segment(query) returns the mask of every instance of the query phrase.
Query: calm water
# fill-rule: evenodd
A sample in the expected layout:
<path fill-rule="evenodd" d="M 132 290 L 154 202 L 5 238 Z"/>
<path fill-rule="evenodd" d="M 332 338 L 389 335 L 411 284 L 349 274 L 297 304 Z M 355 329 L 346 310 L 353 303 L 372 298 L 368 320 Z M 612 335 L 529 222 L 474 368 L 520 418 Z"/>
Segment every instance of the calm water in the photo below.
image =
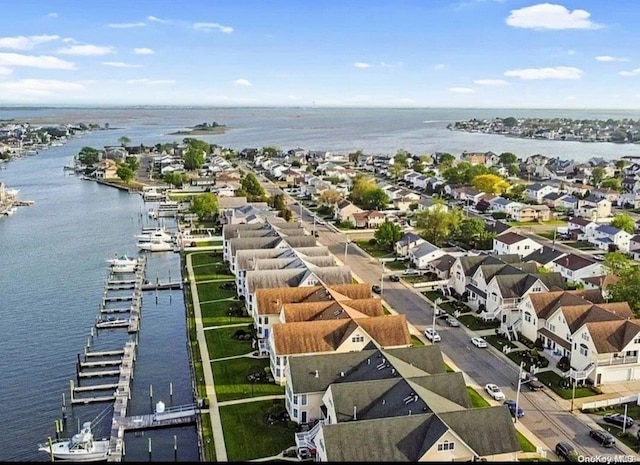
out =
<path fill-rule="evenodd" d="M 139 197 L 64 174 L 62 168 L 84 146 L 118 145 L 118 139 L 125 134 L 133 144 L 152 144 L 184 138 L 168 133 L 203 122 L 217 122 L 228 126 L 227 134 L 196 137 L 236 149 L 274 145 L 283 149 L 300 148 L 346 152 L 361 149 L 368 153 L 393 154 L 400 148 L 419 154 L 447 151 L 457 155 L 463 150 L 504 152 L 509 150 L 523 157 L 538 153 L 585 161 L 594 156 L 609 158 L 640 154 L 639 146 L 550 141 L 535 141 L 449 131 L 445 127 L 448 122 L 473 118 L 523 116 L 585 118 L 640 118 L 640 112 L 566 111 L 551 110 L 343 109 L 264 108 L 114 109 L 0 108 L 0 118 L 36 122 L 98 122 L 118 129 L 95 132 L 10 164 L 0 172 L 0 179 L 10 187 L 20 189 L 20 199 L 36 201 L 34 206 L 20 208 L 14 216 L 0 219 L 0 351 L 0 461 L 47 460 L 47 455 L 37 452 L 36 445 L 54 434 L 54 421 L 61 417 L 61 395 L 69 392 L 69 380 L 75 378 L 75 358 L 83 350 L 95 319 L 108 272 L 105 260 L 117 254 L 137 255 L 134 236 L 141 230 L 141 213 L 147 210 Z M 169 406 L 169 382 L 173 383 L 173 405 L 188 403 L 192 400 L 185 332 L 184 305 L 181 292 L 160 292 L 157 304 L 153 293 L 145 293 L 138 355 L 129 414 L 150 413 L 152 403 L 149 397 L 149 385 L 153 385 L 154 401 L 162 400 Z M 179 461 L 194 461 L 198 459 L 195 426 L 126 435 L 127 460 L 148 460 L 148 437 L 152 437 L 152 461 L 173 460 L 173 440 L 177 436 Z M 155 253 L 149 257 L 147 275 L 151 279 L 179 276 L 179 257 L 172 253 Z M 101 331 L 93 340 L 93 349 L 122 347 L 127 337 L 125 329 Z M 105 404 L 75 407 L 66 425 L 71 434 L 79 421 L 91 421 L 105 409 Z M 98 435 L 108 434 L 108 420 L 97 430 Z"/>

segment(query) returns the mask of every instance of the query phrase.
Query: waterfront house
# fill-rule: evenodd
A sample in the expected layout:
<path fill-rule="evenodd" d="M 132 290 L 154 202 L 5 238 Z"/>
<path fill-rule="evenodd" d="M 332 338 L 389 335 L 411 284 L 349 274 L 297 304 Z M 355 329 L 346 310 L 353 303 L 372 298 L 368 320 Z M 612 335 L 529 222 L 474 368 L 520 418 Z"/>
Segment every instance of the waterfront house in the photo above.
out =
<path fill-rule="evenodd" d="M 118 167 L 117 163 L 113 160 L 109 159 L 102 159 L 98 164 L 95 170 L 89 175 L 98 179 L 112 179 L 117 177 L 117 171 Z"/>
<path fill-rule="evenodd" d="M 578 201 L 578 207 L 574 211 L 575 216 L 583 217 L 597 222 L 597 221 L 611 216 L 611 202 L 605 198 L 600 198 L 592 194 L 585 198 Z"/>
<path fill-rule="evenodd" d="M 538 249 L 543 247 L 542 245 L 530 238 L 526 237 L 514 232 L 508 232 L 494 238 L 492 251 L 494 254 L 501 255 L 517 254 L 521 257 L 525 256 Z"/>
<path fill-rule="evenodd" d="M 592 276 L 599 276 L 604 274 L 604 270 L 603 265 L 591 259 L 573 254 L 568 254 L 555 260 L 554 261 L 553 270 L 560 273 L 569 282 L 578 282 L 584 278 Z"/>

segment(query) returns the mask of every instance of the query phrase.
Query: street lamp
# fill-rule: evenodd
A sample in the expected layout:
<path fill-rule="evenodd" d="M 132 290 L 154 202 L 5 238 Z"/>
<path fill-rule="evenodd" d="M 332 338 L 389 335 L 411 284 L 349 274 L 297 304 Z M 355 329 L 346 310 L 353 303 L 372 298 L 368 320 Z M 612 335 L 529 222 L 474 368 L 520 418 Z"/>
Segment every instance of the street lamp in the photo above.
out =
<path fill-rule="evenodd" d="M 522 383 L 523 385 L 532 381 L 532 379 L 523 382 L 523 368 L 524 362 L 521 362 L 520 365 L 518 379 L 515 408 L 514 418 L 515 418 L 514 422 L 517 422 L 518 418 L 519 398 Z"/>
<path fill-rule="evenodd" d="M 380 281 L 380 293 L 382 297 L 383 290 L 383 286 L 385 270 L 385 262 L 383 261 L 381 261 L 382 267 L 382 269 Z"/>
<path fill-rule="evenodd" d="M 435 335 L 435 329 L 436 315 L 438 306 L 442 301 L 442 299 L 441 298 L 437 298 L 434 302 L 433 312 L 432 329 L 432 334 Z"/>
<path fill-rule="evenodd" d="M 347 238 L 346 243 L 345 241 L 345 246 L 344 257 L 343 264 L 346 265 L 347 260 L 348 246 L 350 242 L 350 238 Z"/>

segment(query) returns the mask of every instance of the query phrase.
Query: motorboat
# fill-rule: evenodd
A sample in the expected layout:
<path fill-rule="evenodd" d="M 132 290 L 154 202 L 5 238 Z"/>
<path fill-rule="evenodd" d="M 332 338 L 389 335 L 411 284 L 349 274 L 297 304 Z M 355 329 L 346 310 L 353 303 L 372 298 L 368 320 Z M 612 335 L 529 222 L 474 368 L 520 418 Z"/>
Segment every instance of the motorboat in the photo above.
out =
<path fill-rule="evenodd" d="M 173 244 L 156 238 L 148 241 L 140 241 L 136 244 L 141 250 L 152 251 L 173 251 Z"/>
<path fill-rule="evenodd" d="M 38 444 L 38 450 L 53 456 L 53 460 L 68 460 L 81 462 L 92 461 L 106 461 L 110 452 L 109 439 L 105 439 L 95 440 L 91 428 L 91 422 L 85 422 L 80 432 L 72 436 L 72 439 L 63 439 L 52 442 L 51 445 L 47 444 Z"/>
<path fill-rule="evenodd" d="M 15 214 L 17 211 L 17 207 L 13 206 L 12 206 L 0 212 L 6 216 L 9 216 Z"/>
<path fill-rule="evenodd" d="M 130 320 L 128 318 L 109 317 L 96 321 L 96 327 L 100 329 L 111 328 L 116 328 L 128 326 L 130 324 Z"/>
<path fill-rule="evenodd" d="M 137 264 L 137 259 L 128 258 L 125 254 L 124 256 L 114 258 L 106 261 L 110 264 L 112 272 L 123 273 L 130 273 L 134 272 Z"/>
<path fill-rule="evenodd" d="M 148 242 L 157 239 L 166 242 L 173 242 L 173 236 L 167 232 L 164 228 L 157 228 L 155 229 L 147 230 L 143 230 L 143 234 L 136 235 L 135 237 L 138 238 L 139 242 Z"/>

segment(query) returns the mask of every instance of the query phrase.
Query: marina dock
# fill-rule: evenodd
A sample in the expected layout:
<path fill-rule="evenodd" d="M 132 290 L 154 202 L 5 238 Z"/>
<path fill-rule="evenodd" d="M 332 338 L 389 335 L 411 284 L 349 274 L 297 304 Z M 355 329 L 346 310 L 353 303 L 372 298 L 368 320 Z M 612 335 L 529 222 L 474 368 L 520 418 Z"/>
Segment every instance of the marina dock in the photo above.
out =
<path fill-rule="evenodd" d="M 139 322 L 142 305 L 142 293 L 145 274 L 146 262 L 146 257 L 139 257 L 133 273 L 111 273 L 105 284 L 102 301 L 95 326 L 99 329 L 127 328 L 129 333 L 135 333 L 139 331 L 140 324 Z M 130 302 L 129 306 L 109 308 L 107 304 L 114 303 L 126 302 Z M 128 317 L 119 317 L 115 318 L 111 316 L 105 317 L 103 315 L 122 314 L 129 313 Z M 132 294 L 124 295 L 120 293 L 113 295 L 112 291 L 122 291 L 131 290 Z M 122 278 L 122 274 L 127 276 Z"/>
<path fill-rule="evenodd" d="M 182 289 L 182 281 L 177 281 L 175 282 L 167 282 L 163 283 L 159 282 L 153 283 L 146 283 L 142 285 L 142 291 L 155 290 L 163 290 L 178 289 Z"/>

